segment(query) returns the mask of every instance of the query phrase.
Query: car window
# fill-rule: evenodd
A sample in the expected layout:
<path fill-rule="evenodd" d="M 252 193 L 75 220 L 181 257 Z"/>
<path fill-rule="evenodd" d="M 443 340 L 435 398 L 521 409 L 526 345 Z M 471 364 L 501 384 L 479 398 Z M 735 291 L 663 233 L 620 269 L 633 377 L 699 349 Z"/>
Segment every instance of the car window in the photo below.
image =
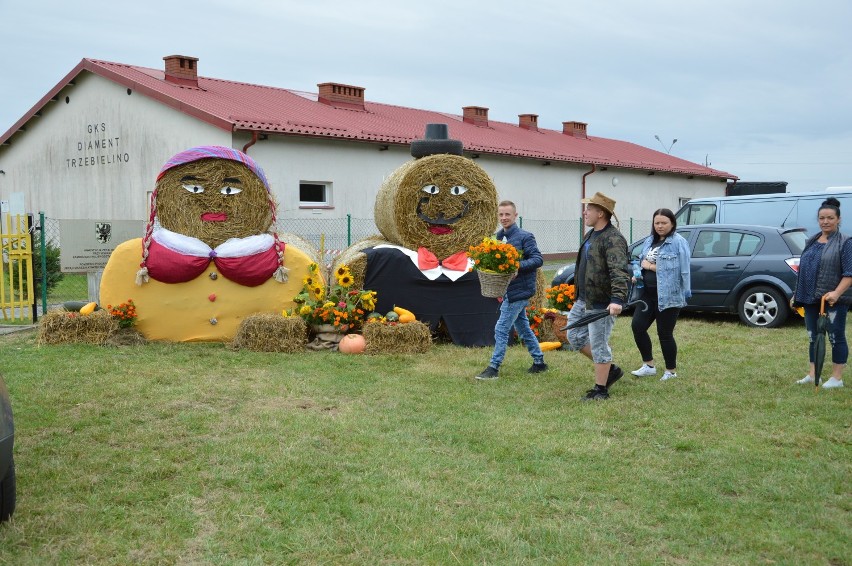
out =
<path fill-rule="evenodd" d="M 716 204 L 704 203 L 706 204 L 695 204 L 687 205 L 676 217 L 678 224 L 686 225 L 712 223 L 716 222 Z"/>
<path fill-rule="evenodd" d="M 741 256 L 748 256 L 753 255 L 761 242 L 761 238 L 753 234 L 743 234 L 742 239 L 738 248 L 736 255 Z"/>
<path fill-rule="evenodd" d="M 752 255 L 759 245 L 761 241 L 760 237 L 754 235 L 731 231 L 704 230 L 699 234 L 693 254 L 694 258 L 724 257 L 742 255 L 747 256 Z"/>
<path fill-rule="evenodd" d="M 797 255 L 801 255 L 807 240 L 807 234 L 803 231 L 794 231 L 792 232 L 787 232 L 782 234 L 782 237 L 787 244 L 792 254 Z"/>

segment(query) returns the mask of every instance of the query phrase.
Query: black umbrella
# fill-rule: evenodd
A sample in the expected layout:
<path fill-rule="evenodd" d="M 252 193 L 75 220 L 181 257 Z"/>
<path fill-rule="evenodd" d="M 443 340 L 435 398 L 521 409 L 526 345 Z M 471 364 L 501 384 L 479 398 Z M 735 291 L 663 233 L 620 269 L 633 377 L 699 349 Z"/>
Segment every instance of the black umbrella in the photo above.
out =
<path fill-rule="evenodd" d="M 568 330 L 584 326 L 601 319 L 609 315 L 609 311 L 605 308 L 600 310 L 593 310 L 587 311 L 583 316 L 560 329 L 561 331 Z M 638 299 L 627 303 L 624 307 L 625 308 L 641 304 L 643 312 L 648 310 L 648 305 L 644 300 Z"/>
<path fill-rule="evenodd" d="M 813 351 L 814 361 L 814 380 L 817 392 L 820 381 L 820 377 L 824 364 L 826 352 L 826 335 L 828 323 L 828 317 L 825 311 L 825 298 L 823 297 L 820 304 L 820 313 L 817 322 L 815 331 Z"/>

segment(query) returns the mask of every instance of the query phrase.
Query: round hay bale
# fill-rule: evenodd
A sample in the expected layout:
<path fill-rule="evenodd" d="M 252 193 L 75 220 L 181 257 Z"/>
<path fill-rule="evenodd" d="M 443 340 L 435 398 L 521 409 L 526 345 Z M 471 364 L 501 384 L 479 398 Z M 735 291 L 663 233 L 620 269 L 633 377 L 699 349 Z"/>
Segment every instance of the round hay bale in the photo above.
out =
<path fill-rule="evenodd" d="M 441 260 L 480 242 L 483 238 L 493 233 L 497 223 L 497 193 L 494 184 L 485 171 L 470 159 L 456 155 L 440 154 L 425 157 L 403 164 L 385 180 L 377 195 L 374 214 L 376 224 L 383 236 L 392 243 L 414 250 L 422 246 L 428 248 Z"/>
<path fill-rule="evenodd" d="M 105 310 L 96 311 L 89 315 L 80 315 L 79 313 L 62 310 L 53 310 L 47 312 L 40 320 L 37 339 L 38 345 L 50 345 L 74 343 L 82 343 L 100 345 L 104 344 L 119 328 L 119 323 Z"/>
<path fill-rule="evenodd" d="M 285 317 L 279 314 L 261 313 L 246 317 L 241 323 L 232 344 L 232 348 L 241 348 L 253 351 L 291 353 L 303 352 L 307 343 L 307 326 L 304 320 L 298 317 Z"/>
<path fill-rule="evenodd" d="M 305 253 L 310 259 L 312 261 L 318 265 L 322 265 L 322 263 L 319 251 L 312 243 L 298 235 L 288 232 L 279 232 L 278 233 L 279 240 L 286 245 L 291 245 Z"/>
<path fill-rule="evenodd" d="M 156 202 L 157 216 L 161 225 L 168 230 L 198 238 L 214 248 L 230 238 L 242 238 L 267 232 L 273 223 L 272 198 L 260 178 L 242 163 L 219 158 L 206 158 L 180 165 L 167 170 L 156 184 Z M 223 221 L 205 221 L 201 216 L 209 213 L 225 215 Z M 239 193 L 225 194 L 226 187 L 241 189 Z M 194 192 L 185 187 L 197 187 Z"/>
<path fill-rule="evenodd" d="M 364 325 L 363 334 L 366 341 L 366 354 L 418 354 L 427 352 L 431 346 L 432 342 L 429 326 L 419 321 L 393 325 L 378 323 L 369 323 Z"/>
<path fill-rule="evenodd" d="M 332 274 L 342 265 L 348 266 L 353 279 L 352 289 L 363 289 L 367 264 L 367 259 L 362 250 L 373 247 L 377 245 L 390 243 L 380 235 L 374 235 L 357 241 L 336 257 L 332 265 Z"/>

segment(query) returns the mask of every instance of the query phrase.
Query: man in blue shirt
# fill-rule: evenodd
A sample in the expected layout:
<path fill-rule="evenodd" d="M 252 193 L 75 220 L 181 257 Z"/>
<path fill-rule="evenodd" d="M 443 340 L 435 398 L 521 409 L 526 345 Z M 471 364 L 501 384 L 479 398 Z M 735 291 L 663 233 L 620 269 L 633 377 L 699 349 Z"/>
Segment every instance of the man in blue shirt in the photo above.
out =
<path fill-rule="evenodd" d="M 536 272 L 544 263 L 533 234 L 519 228 L 515 222 L 518 216 L 514 202 L 506 200 L 498 204 L 498 219 L 502 227 L 496 234 L 497 239 L 509 243 L 521 252 L 520 268 L 511 282 L 503 299 L 500 309 L 500 315 L 495 327 L 495 348 L 488 366 L 475 377 L 479 380 L 493 380 L 498 378 L 499 368 L 502 362 L 514 327 L 533 359 L 533 365 L 529 368 L 528 373 L 540 373 L 547 369 L 538 341 L 530 326 L 526 311 L 530 299 L 536 292 Z"/>

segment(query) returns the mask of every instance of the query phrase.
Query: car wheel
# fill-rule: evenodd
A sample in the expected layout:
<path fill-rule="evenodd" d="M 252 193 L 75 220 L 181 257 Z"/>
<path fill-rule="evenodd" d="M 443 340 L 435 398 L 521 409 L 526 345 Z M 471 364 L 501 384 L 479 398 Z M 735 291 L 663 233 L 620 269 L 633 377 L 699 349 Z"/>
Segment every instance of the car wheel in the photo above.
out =
<path fill-rule="evenodd" d="M 785 322 L 789 315 L 789 308 L 787 302 L 782 293 L 774 288 L 766 286 L 758 286 L 747 289 L 741 296 L 738 303 L 738 313 L 742 322 L 749 326 L 767 328 L 776 328 Z"/>
<path fill-rule="evenodd" d="M 16 503 L 16 482 L 14 460 L 12 460 L 5 476 L 0 483 L 0 522 L 8 520 L 14 511 Z"/>

